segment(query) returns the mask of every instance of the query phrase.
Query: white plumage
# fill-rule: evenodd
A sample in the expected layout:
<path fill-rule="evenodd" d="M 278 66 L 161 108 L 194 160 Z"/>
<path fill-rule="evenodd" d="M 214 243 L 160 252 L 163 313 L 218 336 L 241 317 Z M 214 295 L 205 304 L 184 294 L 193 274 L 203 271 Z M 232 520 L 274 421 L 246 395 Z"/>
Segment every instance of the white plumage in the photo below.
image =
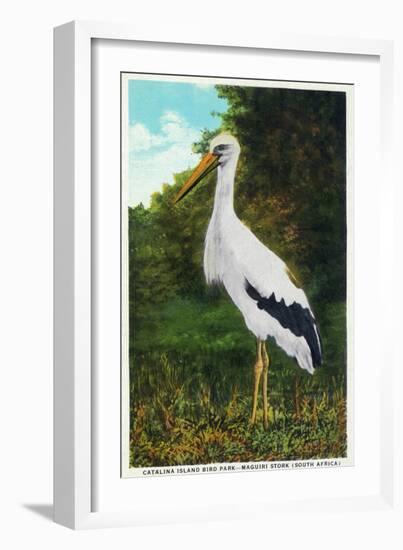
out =
<path fill-rule="evenodd" d="M 204 257 L 204 272 L 208 284 L 222 283 L 231 298 L 243 315 L 248 328 L 257 338 L 263 341 L 272 336 L 278 345 L 291 357 L 295 357 L 301 368 L 313 374 L 314 366 L 311 351 L 305 336 L 297 336 L 288 328 L 284 328 L 279 321 L 263 309 L 258 308 L 255 300 L 250 297 L 245 288 L 245 279 L 264 297 L 269 298 L 273 293 L 278 303 L 283 299 L 286 307 L 295 303 L 308 310 L 313 315 L 305 293 L 290 280 L 286 264 L 275 254 L 261 243 L 257 238 L 238 218 L 233 208 L 233 192 L 236 168 L 240 149 L 238 142 L 231 136 L 223 134 L 213 140 L 210 147 L 211 154 L 218 145 L 230 145 L 228 159 L 218 165 L 217 180 L 213 212 L 206 235 Z M 316 325 L 314 329 L 318 336 Z M 319 337 L 318 344 L 320 349 Z"/>
<path fill-rule="evenodd" d="M 260 378 L 263 371 L 263 421 L 266 428 L 268 424 L 267 385 L 267 372 L 270 360 L 264 342 L 270 337 L 291 357 L 295 358 L 299 366 L 312 374 L 315 368 L 321 364 L 322 349 L 317 325 L 305 293 L 292 282 L 286 265 L 278 256 L 260 242 L 257 238 L 239 219 L 234 210 L 233 201 L 235 174 L 240 151 L 239 143 L 233 136 L 222 134 L 212 140 L 209 153 L 205 156 L 175 198 L 175 202 L 179 201 L 213 169 L 217 167 L 217 180 L 213 211 L 206 234 L 204 254 L 204 272 L 208 284 L 222 284 L 234 303 L 242 313 L 247 327 L 257 338 L 257 352 L 254 370 L 254 386 L 251 423 L 255 422 L 257 406 L 257 395 Z"/>

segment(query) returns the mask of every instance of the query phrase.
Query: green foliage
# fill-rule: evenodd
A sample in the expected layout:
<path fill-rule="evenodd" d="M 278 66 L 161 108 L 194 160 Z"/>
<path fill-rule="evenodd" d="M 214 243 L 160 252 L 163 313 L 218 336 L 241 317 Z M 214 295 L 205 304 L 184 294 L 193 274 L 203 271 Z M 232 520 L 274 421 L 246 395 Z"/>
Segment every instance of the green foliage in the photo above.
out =
<path fill-rule="evenodd" d="M 251 226 L 259 237 L 284 258 L 297 273 L 304 286 L 315 300 L 345 299 L 345 248 L 346 226 L 345 184 L 346 180 L 345 93 L 267 88 L 218 86 L 219 94 L 227 99 L 230 107 L 223 117 L 223 126 L 237 136 L 243 150 L 238 172 L 237 201 L 238 212 Z"/>
<path fill-rule="evenodd" d="M 219 128 L 215 130 L 211 130 L 205 129 L 202 131 L 201 138 L 199 142 L 193 144 L 193 152 L 201 154 L 206 154 L 209 150 L 210 143 L 215 136 L 219 134 L 223 129 Z"/>
<path fill-rule="evenodd" d="M 228 100 L 229 109 L 222 117 L 222 127 L 237 136 L 242 147 L 235 192 L 235 207 L 239 216 L 265 244 L 285 260 L 307 293 L 316 315 L 323 339 L 324 365 L 313 377 L 303 372 L 274 343 L 268 342 L 271 360 L 269 384 L 271 426 L 268 432 L 248 426 L 255 342 L 244 323 L 242 316 L 223 290 L 205 286 L 202 265 L 204 238 L 212 208 L 216 175 L 212 173 L 176 206 L 172 199 L 189 176 L 189 170 L 175 175 L 175 185 L 163 185 L 162 192 L 153 194 L 150 207 L 129 208 L 129 253 L 131 440 L 132 465 L 163 465 L 226 461 L 344 456 L 346 445 L 345 407 L 346 381 L 346 313 L 345 104 L 344 95 L 336 92 L 218 86 L 218 93 Z M 207 152 L 209 141 L 217 132 L 204 131 L 201 140 L 195 147 L 198 152 Z"/>
<path fill-rule="evenodd" d="M 144 382 L 136 390 L 136 405 L 133 409 L 131 437 L 131 466 L 158 466 L 223 462 L 239 462 L 269 460 L 286 460 L 316 458 L 343 457 L 346 453 L 346 404 L 343 392 L 333 385 L 329 392 L 313 393 L 307 378 L 305 383 L 300 381 L 303 387 L 288 396 L 286 391 L 270 392 L 271 400 L 269 410 L 270 425 L 268 432 L 262 428 L 260 416 L 256 426 L 250 427 L 247 421 L 251 406 L 250 399 L 244 396 L 232 378 L 232 392 L 218 403 L 213 395 L 214 377 L 200 377 L 196 370 L 189 377 L 183 365 L 172 366 L 164 354 L 155 362 L 156 369 L 146 368 L 139 373 Z M 295 399 L 300 400 L 296 408 Z"/>

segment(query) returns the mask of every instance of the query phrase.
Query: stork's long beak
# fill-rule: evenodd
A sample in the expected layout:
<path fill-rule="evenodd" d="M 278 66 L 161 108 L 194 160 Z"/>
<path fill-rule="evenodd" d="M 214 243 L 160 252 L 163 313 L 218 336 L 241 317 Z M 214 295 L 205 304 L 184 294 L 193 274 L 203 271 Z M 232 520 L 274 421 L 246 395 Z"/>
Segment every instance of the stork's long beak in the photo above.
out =
<path fill-rule="evenodd" d="M 174 205 L 178 202 L 194 187 L 204 178 L 207 174 L 218 166 L 218 155 L 207 153 L 202 159 L 191 175 L 174 198 Z"/>

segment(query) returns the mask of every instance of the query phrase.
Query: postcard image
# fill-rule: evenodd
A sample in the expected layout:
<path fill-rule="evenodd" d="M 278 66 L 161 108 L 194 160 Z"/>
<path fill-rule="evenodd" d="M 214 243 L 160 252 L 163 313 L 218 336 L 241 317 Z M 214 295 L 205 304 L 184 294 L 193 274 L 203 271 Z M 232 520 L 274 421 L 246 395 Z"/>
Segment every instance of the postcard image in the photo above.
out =
<path fill-rule="evenodd" d="M 353 87 L 348 85 L 135 73 L 121 73 L 121 279 L 122 343 L 121 476 L 126 477 L 223 473 L 268 469 L 337 467 L 353 464 L 352 341 L 352 246 L 350 233 Z"/>

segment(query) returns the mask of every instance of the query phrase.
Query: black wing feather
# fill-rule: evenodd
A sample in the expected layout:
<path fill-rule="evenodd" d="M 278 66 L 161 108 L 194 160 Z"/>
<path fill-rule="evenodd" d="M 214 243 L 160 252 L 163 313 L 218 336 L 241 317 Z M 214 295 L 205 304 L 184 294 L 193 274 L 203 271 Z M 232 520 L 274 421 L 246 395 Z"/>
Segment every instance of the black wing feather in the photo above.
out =
<path fill-rule="evenodd" d="M 251 285 L 248 280 L 245 280 L 245 290 L 252 300 L 256 301 L 258 308 L 265 311 L 279 322 L 283 328 L 289 329 L 296 337 L 304 337 L 310 349 L 314 368 L 318 367 L 322 364 L 321 343 L 319 331 L 314 318 L 310 310 L 295 302 L 287 306 L 283 298 L 278 302 L 273 292 L 268 298 L 259 295 L 261 294 Z"/>

